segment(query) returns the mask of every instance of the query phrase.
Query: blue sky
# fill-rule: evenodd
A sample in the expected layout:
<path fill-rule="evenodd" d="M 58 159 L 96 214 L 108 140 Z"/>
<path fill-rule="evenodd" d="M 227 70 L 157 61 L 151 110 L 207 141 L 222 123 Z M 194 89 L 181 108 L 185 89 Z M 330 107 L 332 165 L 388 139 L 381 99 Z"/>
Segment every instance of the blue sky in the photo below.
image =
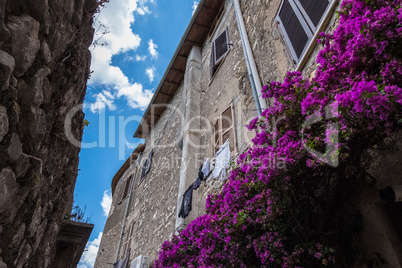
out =
<path fill-rule="evenodd" d="M 75 202 L 82 208 L 86 208 L 85 216 L 91 218 L 91 223 L 96 224 L 78 268 L 84 268 L 93 267 L 100 240 L 111 202 L 110 184 L 113 177 L 140 140 L 132 138 L 138 123 L 150 101 L 153 93 L 158 85 L 189 22 L 198 1 L 179 0 L 111 0 L 96 18 L 94 28 L 99 29 L 96 34 L 97 45 L 91 47 L 92 52 L 91 75 L 88 85 L 84 111 L 90 125 L 84 129 L 83 146 L 80 155 L 79 173 L 75 193 Z"/>

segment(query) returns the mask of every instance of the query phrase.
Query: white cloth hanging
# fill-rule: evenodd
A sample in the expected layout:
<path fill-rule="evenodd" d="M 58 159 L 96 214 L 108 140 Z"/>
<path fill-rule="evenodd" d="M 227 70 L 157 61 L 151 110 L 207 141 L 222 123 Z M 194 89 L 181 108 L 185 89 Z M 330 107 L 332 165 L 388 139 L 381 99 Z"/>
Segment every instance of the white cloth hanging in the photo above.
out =
<path fill-rule="evenodd" d="M 210 171 L 210 162 L 208 157 L 204 162 L 202 167 L 201 170 L 203 172 L 204 176 L 205 177 L 209 175 Z"/>
<path fill-rule="evenodd" d="M 213 174 L 214 178 L 218 178 L 221 174 L 221 180 L 223 181 L 227 179 L 226 168 L 230 167 L 229 166 L 230 158 L 230 151 L 229 140 L 227 140 L 216 154 L 215 161 L 215 169 L 213 170 Z"/>

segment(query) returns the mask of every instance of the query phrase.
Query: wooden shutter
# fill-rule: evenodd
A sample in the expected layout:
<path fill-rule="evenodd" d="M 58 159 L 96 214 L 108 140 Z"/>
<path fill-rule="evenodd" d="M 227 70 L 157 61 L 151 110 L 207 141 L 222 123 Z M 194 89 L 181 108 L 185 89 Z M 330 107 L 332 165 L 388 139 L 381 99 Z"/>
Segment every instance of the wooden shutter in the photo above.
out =
<path fill-rule="evenodd" d="M 131 184 L 132 176 L 128 176 L 130 177 L 125 181 L 124 193 L 122 199 L 126 198 L 126 197 L 129 193 Z"/>
<path fill-rule="evenodd" d="M 228 30 L 226 29 L 221 35 L 217 37 L 213 43 L 214 51 L 214 61 L 215 65 L 219 63 L 225 56 L 229 50 L 229 43 Z"/>
<path fill-rule="evenodd" d="M 214 153 L 215 155 L 217 151 L 218 152 L 221 146 L 221 136 L 220 117 L 219 118 L 216 122 L 214 128 Z"/>
<path fill-rule="evenodd" d="M 118 194 L 115 196 L 118 196 L 119 203 L 123 200 L 124 190 L 125 184 L 124 182 L 122 183 L 121 184 L 116 194 Z"/>
<path fill-rule="evenodd" d="M 133 221 L 129 226 L 127 232 L 125 234 L 125 241 L 124 245 L 122 258 L 124 258 L 127 254 L 127 253 L 131 246 L 132 237 L 133 233 L 134 225 L 135 222 Z"/>
<path fill-rule="evenodd" d="M 279 27 L 283 35 L 286 44 L 289 49 L 295 64 L 300 60 L 300 58 L 307 47 L 309 42 L 312 38 L 313 34 L 293 0 L 284 0 L 280 8 L 277 18 L 279 25 Z"/>
<path fill-rule="evenodd" d="M 231 155 L 237 154 L 237 142 L 235 132 L 234 107 L 232 103 L 230 106 L 221 113 L 219 118 L 215 124 L 214 129 L 214 153 L 216 154 L 224 143 L 229 139 L 229 143 Z"/>
<path fill-rule="evenodd" d="M 211 51 L 210 68 L 210 78 L 212 78 L 214 74 L 216 69 L 215 64 L 214 46 L 214 43 L 213 41 L 211 47 Z"/>
<path fill-rule="evenodd" d="M 148 155 L 148 156 L 144 161 L 142 165 L 141 180 L 142 181 L 145 176 L 150 170 L 151 163 L 151 159 L 153 154 L 153 150 L 151 150 Z"/>
<path fill-rule="evenodd" d="M 313 33 L 314 32 L 316 31 L 318 26 L 326 11 L 329 6 L 329 0 L 295 0 L 295 2 L 309 25 Z"/>
<path fill-rule="evenodd" d="M 147 165 L 145 174 L 146 174 L 150 171 L 151 163 L 151 159 L 153 154 L 153 150 L 151 150 L 148 156 L 148 165 Z"/>
<path fill-rule="evenodd" d="M 237 149 L 235 130 L 234 117 L 234 113 L 233 104 L 232 104 L 222 113 L 221 117 L 222 135 L 221 141 L 222 139 L 222 143 L 227 142 L 225 141 L 229 139 L 230 149 L 232 155 L 233 155 L 237 152 L 236 147 Z"/>
<path fill-rule="evenodd" d="M 310 41 L 316 32 L 319 25 L 329 6 L 331 0 L 283 0 L 281 7 L 277 16 L 277 20 L 279 24 L 279 27 L 283 35 L 285 42 L 291 53 L 293 59 L 296 64 L 298 62 L 305 51 Z"/>

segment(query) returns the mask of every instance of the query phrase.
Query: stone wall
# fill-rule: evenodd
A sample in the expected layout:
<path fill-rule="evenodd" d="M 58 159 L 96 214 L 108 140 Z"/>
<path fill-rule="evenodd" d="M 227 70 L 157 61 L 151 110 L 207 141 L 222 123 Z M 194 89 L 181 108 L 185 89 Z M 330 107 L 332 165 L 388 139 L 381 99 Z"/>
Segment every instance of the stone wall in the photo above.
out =
<path fill-rule="evenodd" d="M 133 235 L 131 245 L 131 260 L 141 254 L 147 254 L 155 261 L 161 245 L 175 230 L 177 190 L 179 184 L 181 151 L 178 147 L 176 141 L 179 140 L 182 126 L 182 115 L 176 109 L 180 110 L 183 105 L 183 86 L 180 86 L 171 103 L 174 108 L 165 110 L 160 119 L 149 135 L 145 143 L 146 147 L 139 162 L 140 163 L 148 156 L 149 152 L 153 150 L 152 164 L 149 172 L 141 181 L 141 166 L 135 170 L 135 162 L 123 175 L 119 180 L 114 193 L 111 209 L 105 228 L 94 268 L 107 268 L 114 262 L 126 205 L 129 200 L 126 198 L 120 202 L 122 190 L 125 186 L 124 181 L 130 175 L 135 174 L 135 179 L 129 207 L 119 253 L 119 258 L 123 258 L 123 245 L 126 240 L 129 226 L 134 223 Z"/>
<path fill-rule="evenodd" d="M 67 112 L 73 107 L 83 102 L 86 89 L 86 82 L 89 76 L 90 54 L 88 49 L 93 39 L 92 17 L 97 5 L 96 0 L 82 0 L 68 1 L 54 0 L 50 1 L 32 0 L 0 0 L 0 267 L 51 267 L 54 254 L 56 239 L 62 221 L 70 212 L 73 200 L 73 192 L 78 170 L 78 154 L 80 149 L 70 144 L 64 133 L 64 123 Z M 84 114 L 80 110 L 72 120 L 72 133 L 79 141 L 82 136 Z"/>

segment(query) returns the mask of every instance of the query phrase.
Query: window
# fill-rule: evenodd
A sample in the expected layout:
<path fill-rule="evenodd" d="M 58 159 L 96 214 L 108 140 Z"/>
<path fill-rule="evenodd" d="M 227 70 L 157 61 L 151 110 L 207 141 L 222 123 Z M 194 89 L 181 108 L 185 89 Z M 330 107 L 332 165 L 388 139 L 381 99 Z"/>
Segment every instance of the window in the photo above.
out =
<path fill-rule="evenodd" d="M 223 113 L 221 113 L 218 119 L 215 123 L 214 128 L 214 154 L 216 154 L 224 143 L 229 139 L 231 155 L 235 155 L 237 152 L 237 142 L 235 133 L 234 114 L 234 107 L 232 103 L 228 108 L 225 109 Z"/>
<path fill-rule="evenodd" d="M 119 204 L 121 204 L 124 199 L 128 196 L 130 192 L 130 188 L 132 184 L 132 180 L 134 180 L 134 176 L 136 175 L 130 175 L 130 176 L 126 178 L 126 179 L 119 188 L 117 196 L 119 199 L 120 197 L 118 205 Z"/>
<path fill-rule="evenodd" d="M 309 44 L 317 30 L 320 23 L 326 11 L 329 7 L 330 0 L 283 0 L 277 16 L 278 25 L 293 60 L 294 64 L 298 63 L 305 52 Z"/>
<path fill-rule="evenodd" d="M 122 196 L 122 200 L 126 198 L 128 195 L 130 191 L 130 189 L 131 183 L 134 175 L 130 176 L 129 177 L 125 182 L 124 185 L 125 183 L 124 191 Z"/>
<path fill-rule="evenodd" d="M 122 258 L 124 258 L 127 254 L 127 253 L 130 248 L 133 235 L 134 225 L 135 222 L 133 221 L 129 226 L 127 232 L 125 234 L 125 241 L 123 247 Z"/>
<path fill-rule="evenodd" d="M 211 47 L 211 52 L 210 73 L 210 77 L 212 78 L 220 64 L 228 52 L 229 50 L 229 40 L 228 29 L 227 29 L 222 33 L 212 42 Z"/>
<path fill-rule="evenodd" d="M 148 156 L 142 163 L 141 177 L 140 182 L 142 182 L 142 181 L 146 175 L 150 170 L 151 164 L 151 159 L 153 154 L 153 150 L 151 150 L 148 155 Z"/>

